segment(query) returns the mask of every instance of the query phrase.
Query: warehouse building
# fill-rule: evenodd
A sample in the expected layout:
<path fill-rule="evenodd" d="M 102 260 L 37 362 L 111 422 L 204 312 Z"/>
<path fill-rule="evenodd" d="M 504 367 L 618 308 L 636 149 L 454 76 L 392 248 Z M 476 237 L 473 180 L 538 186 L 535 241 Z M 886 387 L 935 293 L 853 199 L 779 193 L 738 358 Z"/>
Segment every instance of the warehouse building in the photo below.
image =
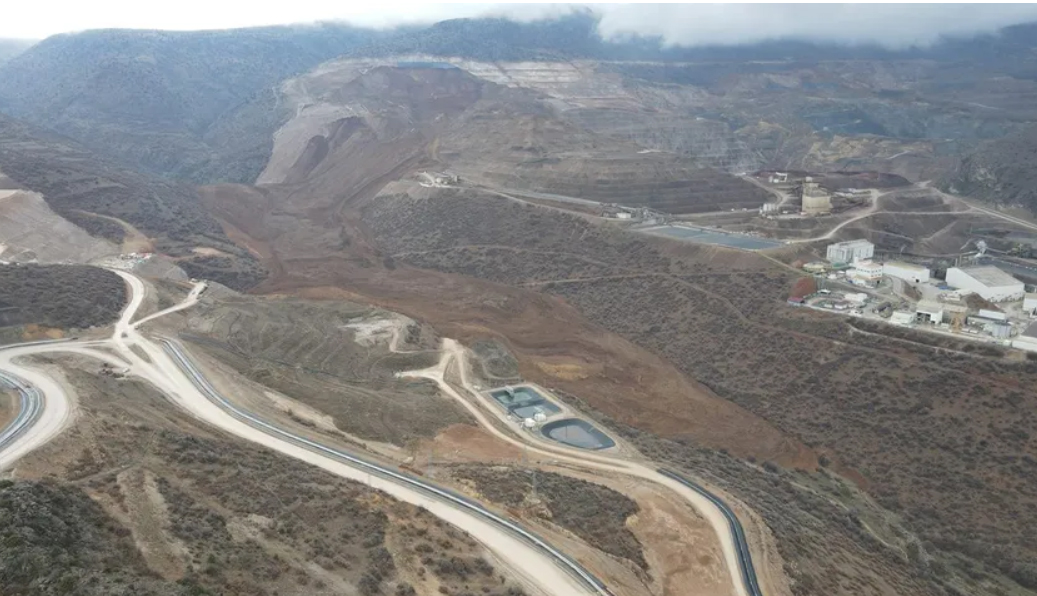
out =
<path fill-rule="evenodd" d="M 1031 316 L 1037 315 L 1037 293 L 1027 293 L 1024 295 L 1023 306 L 1023 310 Z"/>
<path fill-rule="evenodd" d="M 827 248 L 826 257 L 829 262 L 834 263 L 852 263 L 857 261 L 869 259 L 874 256 L 874 246 L 871 242 L 862 239 L 857 240 L 841 242 L 829 245 Z"/>
<path fill-rule="evenodd" d="M 1019 335 L 1012 341 L 1012 346 L 1019 349 L 1033 352 L 1037 352 L 1037 323 L 1032 323 Z"/>
<path fill-rule="evenodd" d="M 1023 299 L 1025 292 L 1025 286 L 1022 282 L 994 266 L 976 266 L 960 268 L 956 267 L 948 269 L 946 278 L 947 284 L 954 288 L 973 292 L 985 299 L 992 302 L 1000 302 Z"/>
<path fill-rule="evenodd" d="M 913 283 L 921 283 L 929 281 L 930 277 L 930 270 L 922 266 L 904 262 L 892 261 L 884 264 L 883 269 L 883 274 L 887 276 L 901 279 Z"/>

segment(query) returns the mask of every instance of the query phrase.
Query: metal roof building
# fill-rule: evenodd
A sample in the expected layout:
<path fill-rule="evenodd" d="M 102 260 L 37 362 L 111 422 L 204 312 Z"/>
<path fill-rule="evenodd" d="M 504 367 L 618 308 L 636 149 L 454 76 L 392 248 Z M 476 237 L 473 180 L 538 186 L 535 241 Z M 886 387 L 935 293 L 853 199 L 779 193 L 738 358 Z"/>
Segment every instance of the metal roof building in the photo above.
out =
<path fill-rule="evenodd" d="M 1023 299 L 1025 292 L 1025 287 L 1023 283 L 997 267 L 991 266 L 977 266 L 961 268 L 956 267 L 948 269 L 946 279 L 947 283 L 954 288 L 969 290 L 992 302 L 999 302 Z"/>
<path fill-rule="evenodd" d="M 869 259 L 874 256 L 874 245 L 870 242 L 863 239 L 846 241 L 828 245 L 826 252 L 826 257 L 829 262 L 836 263 L 852 263 L 856 261 Z"/>

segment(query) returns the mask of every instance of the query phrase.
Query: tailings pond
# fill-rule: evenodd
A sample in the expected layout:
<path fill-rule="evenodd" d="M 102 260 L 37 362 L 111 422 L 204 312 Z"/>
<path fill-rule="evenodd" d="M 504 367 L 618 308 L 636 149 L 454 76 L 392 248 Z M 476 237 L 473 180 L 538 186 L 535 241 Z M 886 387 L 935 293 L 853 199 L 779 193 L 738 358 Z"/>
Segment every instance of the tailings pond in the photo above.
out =
<path fill-rule="evenodd" d="M 679 239 L 698 243 L 724 246 L 749 250 L 763 250 L 783 246 L 783 242 L 775 240 L 739 234 L 727 233 L 692 227 L 669 225 L 639 230 L 645 233 Z"/>
<path fill-rule="evenodd" d="M 589 423 L 583 420 L 570 418 L 550 422 L 544 425 L 541 430 L 544 436 L 552 440 L 574 447 L 591 450 L 598 450 L 610 448 L 615 446 L 615 442 L 608 436 Z"/>

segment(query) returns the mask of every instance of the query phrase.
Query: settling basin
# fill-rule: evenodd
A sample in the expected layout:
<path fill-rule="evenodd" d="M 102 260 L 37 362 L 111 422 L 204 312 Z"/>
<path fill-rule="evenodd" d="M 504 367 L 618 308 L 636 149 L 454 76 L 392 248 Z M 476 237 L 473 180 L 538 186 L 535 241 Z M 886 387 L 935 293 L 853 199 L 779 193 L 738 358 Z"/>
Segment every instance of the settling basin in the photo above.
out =
<path fill-rule="evenodd" d="M 591 450 L 598 450 L 610 448 L 615 446 L 615 442 L 608 436 L 589 423 L 581 419 L 569 418 L 546 423 L 541 429 L 542 434 L 549 439 L 574 447 Z"/>
<path fill-rule="evenodd" d="M 538 413 L 542 413 L 546 416 L 550 416 L 561 411 L 559 407 L 531 387 L 527 386 L 517 386 L 519 387 L 498 389 L 490 392 L 491 397 L 509 412 L 523 419 L 532 418 Z"/>

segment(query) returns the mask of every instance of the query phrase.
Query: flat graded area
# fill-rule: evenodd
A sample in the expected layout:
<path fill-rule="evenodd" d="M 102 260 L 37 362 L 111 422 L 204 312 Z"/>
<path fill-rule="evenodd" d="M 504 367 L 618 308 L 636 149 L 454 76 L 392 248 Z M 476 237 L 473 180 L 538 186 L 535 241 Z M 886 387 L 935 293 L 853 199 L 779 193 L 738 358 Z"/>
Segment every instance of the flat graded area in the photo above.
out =
<path fill-rule="evenodd" d="M 37 508 L 19 507 L 16 516 L 4 516 L 3 533 L 35 537 L 21 542 L 9 541 L 1 563 L 6 589 L 37 594 L 42 582 L 75 585 L 88 595 L 135 594 L 166 596 L 206 593 L 248 596 L 335 594 L 429 594 L 474 589 L 486 595 L 520 596 L 523 590 L 498 572 L 482 548 L 467 536 L 417 508 L 399 503 L 367 488 L 241 441 L 230 439 L 183 414 L 145 384 L 92 374 L 95 363 L 59 359 L 63 366 L 72 364 L 67 380 L 76 386 L 82 412 L 73 428 L 24 459 L 17 468 L 20 483 L 0 485 L 0 517 L 7 503 L 7 490 L 36 494 Z M 41 485 L 41 479 L 52 474 L 65 480 Z M 51 529 L 67 533 L 50 538 Z"/>
<path fill-rule="evenodd" d="M 85 263 L 98 257 L 119 252 L 118 246 L 107 240 L 90 236 L 86 231 L 55 213 L 40 194 L 28 191 L 12 190 L 0 190 L 0 260 L 15 262 L 28 262 L 53 263 L 62 262 Z"/>

